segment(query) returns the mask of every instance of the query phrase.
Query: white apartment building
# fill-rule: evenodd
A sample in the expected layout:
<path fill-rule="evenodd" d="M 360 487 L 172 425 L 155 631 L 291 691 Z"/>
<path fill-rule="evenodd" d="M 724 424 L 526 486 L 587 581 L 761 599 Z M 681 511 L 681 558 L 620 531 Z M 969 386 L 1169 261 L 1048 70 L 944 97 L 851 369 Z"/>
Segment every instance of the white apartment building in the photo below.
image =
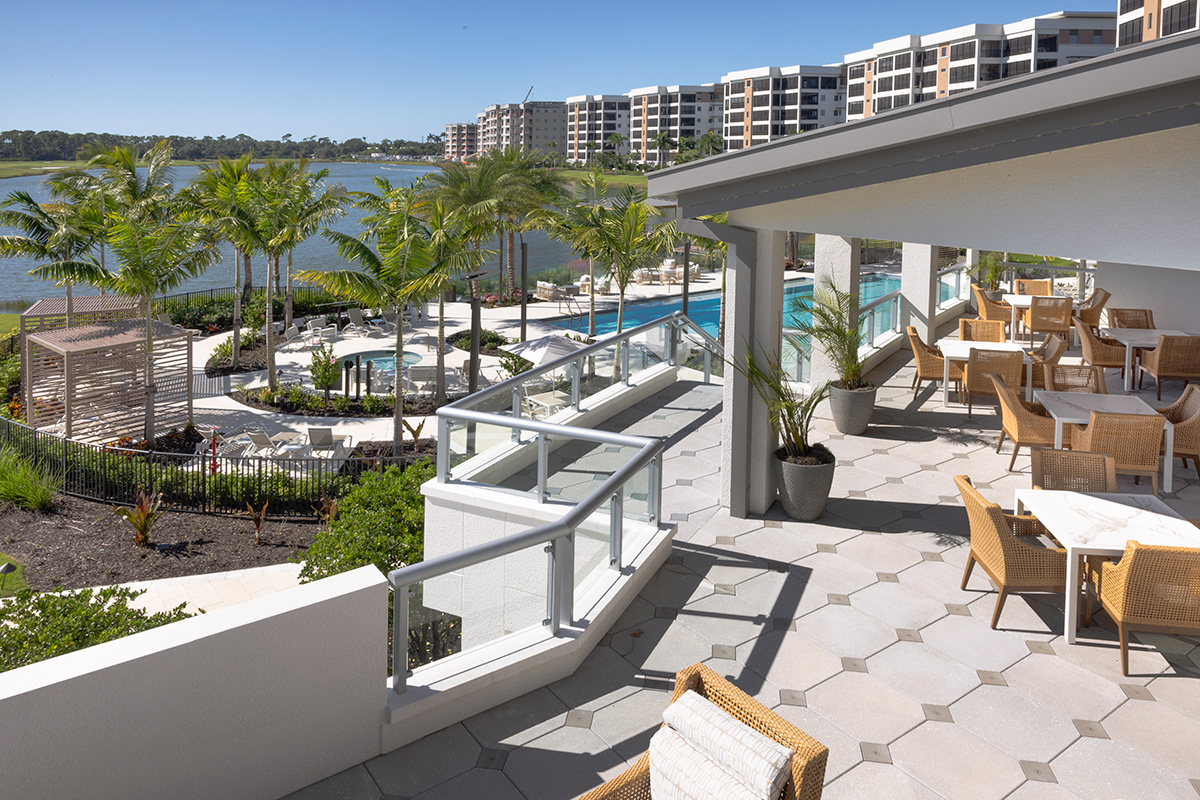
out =
<path fill-rule="evenodd" d="M 1117 22 L 1118 28 L 1117 47 L 1128 46 L 1176 34 L 1198 30 L 1197 0 L 1119 0 Z"/>
<path fill-rule="evenodd" d="M 663 165 L 670 160 L 671 154 L 679 151 L 678 140 L 685 138 L 697 139 L 711 132 L 723 137 L 723 86 L 711 84 L 699 85 L 654 86 L 635 89 L 627 93 L 630 103 L 630 150 L 644 162 Z M 666 133 L 676 143 L 675 147 L 660 149 L 657 143 L 659 135 Z"/>
<path fill-rule="evenodd" d="M 630 151 L 629 139 L 630 133 L 630 99 L 624 95 L 582 95 L 567 98 L 566 159 L 578 163 L 589 163 L 593 153 L 612 152 L 618 155 L 627 155 Z M 624 139 L 615 149 L 610 139 L 615 133 Z"/>
<path fill-rule="evenodd" d="M 444 159 L 450 161 L 462 161 L 476 152 L 478 148 L 477 140 L 478 128 L 477 123 L 452 123 L 445 126 L 445 142 Z"/>
<path fill-rule="evenodd" d="M 478 125 L 478 149 L 482 151 L 516 147 L 531 152 L 536 151 L 546 153 L 553 151 L 562 152 L 566 138 L 566 107 L 564 103 L 555 101 L 527 101 L 522 103 L 492 105 L 477 115 Z"/>
<path fill-rule="evenodd" d="M 788 67 L 763 67 L 732 72 L 722 77 L 724 100 L 723 136 L 726 151 L 742 149 L 797 133 L 826 127 L 846 121 L 846 82 L 844 68 L 840 65 L 812 66 L 797 65 Z"/>
<path fill-rule="evenodd" d="M 1116 13 L 1107 12 L 1059 12 L 1005 24 L 974 24 L 923 36 L 905 36 L 877 43 L 870 49 L 846 55 L 848 104 L 847 115 L 849 120 L 861 119 L 888 110 L 969 91 L 995 81 L 1052 68 L 1112 52 L 1116 43 Z"/>

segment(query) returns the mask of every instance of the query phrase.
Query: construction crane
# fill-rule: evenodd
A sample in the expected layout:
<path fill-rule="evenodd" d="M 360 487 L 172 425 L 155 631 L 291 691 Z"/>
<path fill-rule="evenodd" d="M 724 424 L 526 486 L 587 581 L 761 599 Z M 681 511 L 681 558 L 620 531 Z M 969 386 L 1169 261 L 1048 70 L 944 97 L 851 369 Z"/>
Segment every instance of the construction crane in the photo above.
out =
<path fill-rule="evenodd" d="M 531 86 L 527 94 L 522 102 L 523 103 L 528 101 L 530 96 L 532 93 L 534 86 L 531 85 Z"/>

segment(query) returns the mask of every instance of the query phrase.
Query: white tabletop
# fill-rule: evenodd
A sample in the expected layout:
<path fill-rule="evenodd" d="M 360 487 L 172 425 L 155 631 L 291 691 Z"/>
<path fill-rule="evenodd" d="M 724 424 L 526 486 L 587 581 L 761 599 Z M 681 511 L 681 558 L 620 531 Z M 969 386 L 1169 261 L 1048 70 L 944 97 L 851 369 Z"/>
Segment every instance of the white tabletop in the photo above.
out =
<path fill-rule="evenodd" d="M 1021 308 L 1030 308 L 1035 297 L 1052 297 L 1060 299 L 1071 299 L 1074 304 L 1076 302 L 1074 298 L 1067 298 L 1056 295 L 1029 295 L 1005 294 L 1002 299 L 1011 306 Z"/>
<path fill-rule="evenodd" d="M 1159 341 L 1159 337 L 1164 335 L 1171 336 L 1188 336 L 1193 335 L 1183 331 L 1168 329 L 1111 328 L 1101 328 L 1100 331 L 1102 335 L 1132 347 L 1139 348 L 1157 348 Z"/>
<path fill-rule="evenodd" d="M 1068 549 L 1077 548 L 1091 554 L 1114 555 L 1124 551 L 1126 543 L 1131 539 L 1143 544 L 1195 547 L 1200 546 L 1200 529 L 1181 517 L 1158 498 L 1144 494 L 1090 494 L 1065 491 L 1030 490 L 1019 490 L 1017 495 L 1026 510 L 1031 513 Z"/>
<path fill-rule="evenodd" d="M 1115 395 L 1088 393 L 1053 391 L 1039 389 L 1034 391 L 1034 401 L 1041 403 L 1055 420 L 1070 424 L 1085 424 L 1089 422 L 1091 411 L 1115 413 L 1153 415 L 1159 413 L 1139 397 L 1131 395 Z"/>
<path fill-rule="evenodd" d="M 938 342 L 937 346 L 945 358 L 955 360 L 967 360 L 972 349 L 981 350 L 1025 353 L 1025 348 L 1021 343 L 1007 342 L 996 342 L 964 341 L 957 339 L 943 339 Z"/>

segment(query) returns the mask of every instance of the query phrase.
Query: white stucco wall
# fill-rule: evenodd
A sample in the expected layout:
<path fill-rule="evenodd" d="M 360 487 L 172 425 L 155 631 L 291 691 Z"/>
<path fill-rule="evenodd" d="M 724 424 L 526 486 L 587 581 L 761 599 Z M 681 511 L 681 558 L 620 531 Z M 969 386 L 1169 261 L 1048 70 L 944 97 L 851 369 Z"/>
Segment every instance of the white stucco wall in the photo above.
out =
<path fill-rule="evenodd" d="M 1159 328 L 1200 332 L 1200 325 L 1196 313 L 1200 306 L 1200 274 L 1194 269 L 1173 269 L 1104 262 L 1099 262 L 1094 284 L 1113 294 L 1106 306 L 1117 308 L 1147 308 L 1153 310 L 1155 325 Z M 1190 262 L 1200 268 L 1200 258 L 1194 256 Z M 1188 238 L 1184 233 L 1180 238 Z"/>
<path fill-rule="evenodd" d="M 387 580 L 373 567 L 364 568 L 0 674 L 0 796 L 33 798 L 198 798 L 277 798 L 376 755 L 386 705 Z"/>

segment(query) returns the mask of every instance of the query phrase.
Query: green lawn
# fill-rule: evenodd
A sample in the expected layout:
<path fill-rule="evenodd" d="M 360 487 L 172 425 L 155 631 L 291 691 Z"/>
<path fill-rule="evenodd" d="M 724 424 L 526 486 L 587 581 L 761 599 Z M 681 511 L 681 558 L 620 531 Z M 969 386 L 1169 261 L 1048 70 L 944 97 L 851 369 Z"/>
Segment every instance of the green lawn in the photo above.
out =
<path fill-rule="evenodd" d="M 1031 264 L 1038 265 L 1043 265 L 1043 256 L 1024 254 L 1010 253 L 1008 259 L 1010 262 Z M 1072 267 L 1077 266 L 1076 262 L 1070 260 L 1054 257 L 1050 257 L 1046 263 L 1047 266 L 1062 267 Z"/>
<path fill-rule="evenodd" d="M 21 589 L 28 588 L 23 577 L 23 567 L 17 562 L 0 552 L 0 564 L 7 563 L 12 563 L 17 567 L 16 571 L 5 576 L 3 587 L 0 591 L 0 597 L 9 596 L 14 594 Z"/>
<path fill-rule="evenodd" d="M 0 178 L 17 177 L 44 174 L 56 171 L 82 167 L 84 163 L 73 161 L 0 161 Z"/>
<path fill-rule="evenodd" d="M 19 327 L 20 321 L 20 313 L 0 313 L 0 339 L 8 336 L 15 328 Z"/>
<path fill-rule="evenodd" d="M 635 174 L 614 174 L 616 175 L 605 174 L 604 179 L 610 186 L 617 185 L 631 185 L 642 189 L 646 188 L 647 181 L 645 175 Z M 587 170 L 560 170 L 560 172 L 568 180 L 575 181 L 585 177 L 592 173 Z"/>

